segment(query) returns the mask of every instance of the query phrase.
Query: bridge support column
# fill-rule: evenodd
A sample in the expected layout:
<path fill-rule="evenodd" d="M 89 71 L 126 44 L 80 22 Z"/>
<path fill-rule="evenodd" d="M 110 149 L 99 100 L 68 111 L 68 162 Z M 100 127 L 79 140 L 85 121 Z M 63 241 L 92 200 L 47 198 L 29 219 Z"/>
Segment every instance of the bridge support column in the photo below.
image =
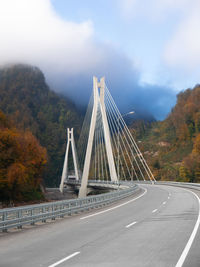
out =
<path fill-rule="evenodd" d="M 98 86 L 97 79 L 96 77 L 93 77 L 93 95 L 94 99 L 93 108 L 92 114 L 90 127 L 88 141 L 87 148 L 86 152 L 84 165 L 81 183 L 81 186 L 79 192 L 79 198 L 84 197 L 86 196 L 87 192 L 87 187 L 89 172 L 91 158 L 93 142 L 95 129 L 97 113 L 99 100 Z"/>
<path fill-rule="evenodd" d="M 73 159 L 74 168 L 76 180 L 79 180 L 78 163 L 76 152 L 74 138 L 73 132 L 73 128 L 71 128 L 71 131 L 68 127 L 67 130 L 67 144 L 65 156 L 63 168 L 61 180 L 60 187 L 59 187 L 61 192 L 63 193 L 64 183 L 67 178 L 68 172 L 68 159 L 70 143 L 71 143 Z"/>
<path fill-rule="evenodd" d="M 111 143 L 110 133 L 107 119 L 106 110 L 104 101 L 105 83 L 105 79 L 103 76 L 100 81 L 100 105 L 102 117 L 104 134 L 105 142 L 106 146 L 106 151 L 108 162 L 110 174 L 111 180 L 115 182 L 118 181 L 115 165 L 114 160 L 112 148 Z"/>
<path fill-rule="evenodd" d="M 93 91 L 94 99 L 92 115 L 88 140 L 87 148 L 86 152 L 84 165 L 82 178 L 81 185 L 79 192 L 79 197 L 85 197 L 87 192 L 87 186 L 90 166 L 91 156 L 95 130 L 97 115 L 98 107 L 100 108 L 101 116 L 102 114 L 103 129 L 107 156 L 111 180 L 114 181 L 118 181 L 116 171 L 111 143 L 109 128 L 107 118 L 105 105 L 104 101 L 104 97 L 105 79 L 103 78 L 102 77 L 99 84 L 98 81 L 96 77 L 93 77 Z M 100 87 L 100 98 L 99 95 L 98 88 Z"/>

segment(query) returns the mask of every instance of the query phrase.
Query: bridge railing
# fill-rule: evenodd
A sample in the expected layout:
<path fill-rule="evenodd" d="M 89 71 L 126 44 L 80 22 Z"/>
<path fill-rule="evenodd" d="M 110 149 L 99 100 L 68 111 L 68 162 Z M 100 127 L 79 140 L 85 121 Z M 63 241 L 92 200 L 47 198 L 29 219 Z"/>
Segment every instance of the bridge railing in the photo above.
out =
<path fill-rule="evenodd" d="M 21 207 L 4 209 L 0 210 L 0 231 L 6 231 L 10 228 L 22 228 L 23 225 L 32 224 L 32 225 L 38 222 L 45 222 L 49 219 L 54 220 L 58 217 L 63 217 L 66 215 L 71 215 L 75 213 L 82 212 L 94 208 L 100 207 L 102 206 L 124 198 L 130 196 L 139 189 L 138 185 L 133 184 L 125 189 L 121 190 L 116 190 L 112 192 L 98 195 L 90 196 L 89 197 L 70 200 L 58 201 L 49 203 L 33 205 Z"/>
<path fill-rule="evenodd" d="M 88 184 L 92 183 L 107 184 L 115 185 L 119 185 L 121 184 L 121 180 L 120 182 L 115 181 L 101 180 L 88 180 Z M 67 184 L 80 184 L 81 182 L 81 180 L 77 180 L 73 179 L 73 180 L 71 179 L 69 179 L 64 182 Z"/>
<path fill-rule="evenodd" d="M 88 187 L 99 187 L 104 188 L 104 187 L 108 189 L 124 189 L 128 187 L 130 186 L 123 183 L 123 181 L 117 182 L 119 181 L 115 181 L 99 180 L 88 180 Z M 68 179 L 70 180 L 65 180 L 64 184 L 78 186 L 82 185 L 81 184 L 81 180 L 76 180 Z"/>

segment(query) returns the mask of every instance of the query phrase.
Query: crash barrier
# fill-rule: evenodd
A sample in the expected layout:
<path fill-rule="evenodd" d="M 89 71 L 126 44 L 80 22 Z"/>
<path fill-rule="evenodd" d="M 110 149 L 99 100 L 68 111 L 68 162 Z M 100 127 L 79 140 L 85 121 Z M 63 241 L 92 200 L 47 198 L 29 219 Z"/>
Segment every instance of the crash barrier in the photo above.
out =
<path fill-rule="evenodd" d="M 116 201 L 130 196 L 139 190 L 139 186 L 132 183 L 125 185 L 125 183 L 119 184 L 115 182 L 91 181 L 90 183 L 95 184 L 100 184 L 106 188 L 106 185 L 113 186 L 118 189 L 111 192 L 77 199 L 65 200 L 42 204 L 32 205 L 20 207 L 12 208 L 0 209 L 0 231 L 6 231 L 10 228 L 20 228 L 24 225 L 30 224 L 33 225 L 37 222 L 45 222 L 49 219 L 54 220 L 59 217 L 63 217 L 66 215 L 71 215 L 77 213 L 86 211 L 90 209 L 100 207 L 104 205 L 110 204 Z"/>

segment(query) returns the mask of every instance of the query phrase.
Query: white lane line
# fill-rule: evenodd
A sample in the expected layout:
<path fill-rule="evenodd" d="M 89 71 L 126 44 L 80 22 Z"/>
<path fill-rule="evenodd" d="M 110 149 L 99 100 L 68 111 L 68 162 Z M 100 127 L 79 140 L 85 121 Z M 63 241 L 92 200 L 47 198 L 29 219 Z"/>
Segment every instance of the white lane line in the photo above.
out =
<path fill-rule="evenodd" d="M 99 212 L 83 217 L 80 218 L 81 220 L 89 218 L 103 213 L 116 209 L 123 206 L 136 200 L 140 198 L 146 194 L 147 193 L 147 189 L 143 189 L 145 190 L 142 195 L 139 196 L 133 199 L 121 204 L 105 210 Z"/>
<path fill-rule="evenodd" d="M 55 263 L 47 267 L 54 267 L 66 261 L 79 254 L 80 254 L 80 252 L 76 252 L 64 258 L 59 261 L 58 261 Z"/>
<path fill-rule="evenodd" d="M 168 198 L 169 199 L 170 199 L 169 195 Z"/>
<path fill-rule="evenodd" d="M 193 194 L 197 198 L 199 206 L 199 212 L 197 220 L 191 235 L 181 255 L 175 267 L 181 267 L 183 264 L 191 247 L 197 232 L 200 224 L 200 200 L 198 196 L 193 192 L 186 189 L 183 189 Z"/>
<path fill-rule="evenodd" d="M 154 213 L 159 209 L 155 209 L 151 212 Z"/>
<path fill-rule="evenodd" d="M 161 204 L 165 205 L 166 203 L 166 201 L 165 201 Z"/>
<path fill-rule="evenodd" d="M 137 223 L 136 221 L 134 222 L 127 225 L 126 224 L 126 228 L 128 228 L 132 226 Z"/>

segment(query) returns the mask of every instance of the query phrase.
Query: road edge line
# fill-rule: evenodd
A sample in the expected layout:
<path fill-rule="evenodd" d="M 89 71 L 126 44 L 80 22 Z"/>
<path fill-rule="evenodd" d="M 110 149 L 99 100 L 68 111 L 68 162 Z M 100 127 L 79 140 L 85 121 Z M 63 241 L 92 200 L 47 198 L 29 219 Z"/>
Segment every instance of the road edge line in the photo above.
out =
<path fill-rule="evenodd" d="M 177 263 L 175 266 L 176 267 L 182 267 L 190 249 L 194 240 L 200 224 L 200 199 L 198 195 L 192 191 L 191 191 L 187 189 L 183 189 L 191 193 L 197 198 L 199 206 L 199 212 L 198 217 L 193 230 L 187 243 Z"/>
<path fill-rule="evenodd" d="M 144 189 L 144 192 L 139 196 L 126 202 L 121 204 L 105 210 L 91 214 L 80 218 L 80 220 L 83 220 L 97 215 L 110 211 L 125 205 L 134 201 L 140 198 L 146 194 L 147 193 L 147 189 L 142 187 L 140 188 Z"/>

